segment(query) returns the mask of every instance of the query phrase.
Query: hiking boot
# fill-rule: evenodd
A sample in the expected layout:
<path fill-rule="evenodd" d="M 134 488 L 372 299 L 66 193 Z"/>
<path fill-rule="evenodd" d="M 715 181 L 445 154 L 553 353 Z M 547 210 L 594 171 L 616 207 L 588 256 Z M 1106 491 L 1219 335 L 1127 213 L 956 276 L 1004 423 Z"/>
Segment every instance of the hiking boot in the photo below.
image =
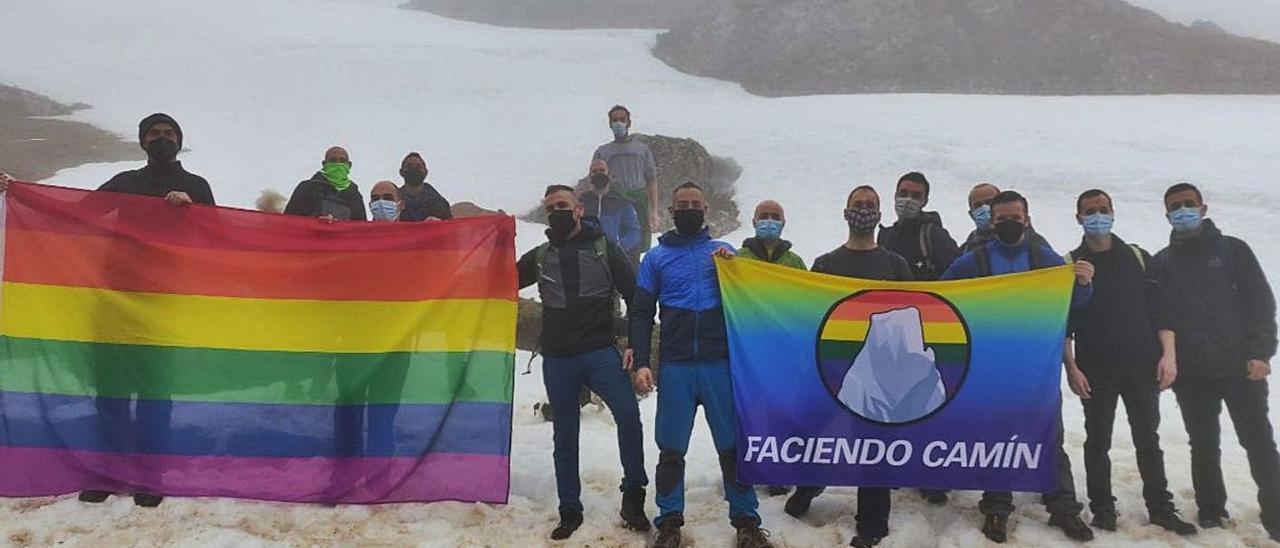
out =
<path fill-rule="evenodd" d="M 947 490 L 924 489 L 919 490 L 919 491 L 924 500 L 933 505 L 945 505 L 949 500 L 949 494 Z"/>
<path fill-rule="evenodd" d="M 624 522 L 626 528 L 634 531 L 645 532 L 650 530 L 650 523 L 645 513 L 644 507 L 646 496 L 646 490 L 642 487 L 633 487 L 624 489 L 623 494 L 620 515 Z"/>
<path fill-rule="evenodd" d="M 102 503 L 109 497 L 110 493 L 99 490 L 88 490 L 79 492 L 78 499 L 79 501 L 89 503 Z"/>
<path fill-rule="evenodd" d="M 1118 513 L 1113 509 L 1096 511 L 1090 522 L 1090 526 L 1112 532 L 1118 531 Z"/>
<path fill-rule="evenodd" d="M 773 548 L 772 544 L 767 538 L 771 535 L 768 531 L 761 528 L 755 523 L 743 525 L 737 528 L 735 547 L 740 548 Z"/>
<path fill-rule="evenodd" d="M 1150 523 L 1164 529 L 1175 533 L 1181 536 L 1186 536 L 1195 535 L 1198 531 L 1194 525 L 1181 519 L 1175 511 L 1171 511 L 1161 512 L 1150 516 Z"/>
<path fill-rule="evenodd" d="M 1005 543 L 1007 539 L 1008 516 L 1000 514 L 987 514 L 984 519 L 984 523 L 981 529 L 982 533 L 990 540 L 995 543 Z"/>
<path fill-rule="evenodd" d="M 140 493 L 133 496 L 134 501 L 136 506 L 140 507 L 151 508 L 157 507 L 163 501 L 164 497 L 152 494 Z"/>
<path fill-rule="evenodd" d="M 1057 514 L 1051 516 L 1048 522 L 1049 525 L 1062 531 L 1070 539 L 1080 542 L 1086 542 L 1094 539 L 1094 531 L 1077 515 Z"/>
<path fill-rule="evenodd" d="M 823 488 L 807 487 L 797 487 L 795 491 L 785 503 L 784 510 L 787 514 L 795 518 L 800 519 L 804 517 L 809 512 L 813 499 L 822 493 Z"/>
<path fill-rule="evenodd" d="M 658 527 L 657 533 L 652 544 L 652 548 L 679 548 L 682 542 L 681 529 L 681 525 L 680 520 L 669 519 L 662 522 Z"/>
<path fill-rule="evenodd" d="M 768 495 L 772 497 L 780 496 L 788 494 L 792 489 L 788 486 L 768 486 L 766 489 Z"/>
<path fill-rule="evenodd" d="M 852 538 L 850 542 L 850 546 L 856 548 L 871 548 L 878 545 L 882 539 L 881 537 L 870 537 L 858 535 Z"/>
<path fill-rule="evenodd" d="M 1224 521 L 1230 518 L 1228 514 L 1225 510 L 1217 512 L 1201 512 L 1198 517 L 1198 524 L 1201 529 L 1220 528 L 1224 528 Z"/>
<path fill-rule="evenodd" d="M 551 540 L 564 540 L 569 538 L 583 523 L 583 516 L 582 512 L 563 511 L 560 514 L 560 521 L 557 526 L 552 532 L 550 536 Z"/>

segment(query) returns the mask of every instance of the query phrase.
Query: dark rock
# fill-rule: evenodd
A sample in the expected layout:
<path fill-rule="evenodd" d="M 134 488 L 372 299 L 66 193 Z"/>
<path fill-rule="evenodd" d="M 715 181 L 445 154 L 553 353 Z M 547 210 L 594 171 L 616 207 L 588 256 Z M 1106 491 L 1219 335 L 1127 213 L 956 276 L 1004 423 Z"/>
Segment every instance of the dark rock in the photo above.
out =
<path fill-rule="evenodd" d="M 1280 93 L 1280 45 L 1168 22 L 1152 12 L 1117 0 L 790 0 L 722 0 L 718 9 L 703 11 L 660 36 L 653 53 L 680 71 L 739 82 L 752 93 L 770 96 L 834 93 L 922 92 L 1056 94 Z"/>
<path fill-rule="evenodd" d="M 29 91 L 0 84 L 0 170 L 21 180 L 40 181 L 52 176 L 59 170 L 87 163 L 138 160 L 146 157 L 136 143 L 123 141 L 120 137 L 85 123 L 57 119 L 52 117 L 69 115 L 88 106 L 81 103 L 66 105 Z"/>

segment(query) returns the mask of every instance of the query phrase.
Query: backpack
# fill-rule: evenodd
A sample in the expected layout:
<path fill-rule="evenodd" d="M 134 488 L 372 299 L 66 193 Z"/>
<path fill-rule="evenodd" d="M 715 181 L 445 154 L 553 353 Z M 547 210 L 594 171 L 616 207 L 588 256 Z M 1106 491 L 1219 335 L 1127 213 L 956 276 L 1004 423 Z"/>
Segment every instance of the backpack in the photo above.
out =
<path fill-rule="evenodd" d="M 930 237 L 935 223 L 929 222 L 924 223 L 919 232 L 919 245 L 924 266 L 930 273 L 938 273 L 932 258 L 933 245 Z"/>
<path fill-rule="evenodd" d="M 608 242 L 606 238 L 602 236 L 594 239 L 593 246 L 596 257 L 605 265 L 605 272 L 611 285 L 613 283 L 612 274 L 608 261 Z M 536 262 L 539 273 L 543 270 L 550 247 L 551 243 L 549 241 L 543 243 L 536 249 L 535 254 Z"/>

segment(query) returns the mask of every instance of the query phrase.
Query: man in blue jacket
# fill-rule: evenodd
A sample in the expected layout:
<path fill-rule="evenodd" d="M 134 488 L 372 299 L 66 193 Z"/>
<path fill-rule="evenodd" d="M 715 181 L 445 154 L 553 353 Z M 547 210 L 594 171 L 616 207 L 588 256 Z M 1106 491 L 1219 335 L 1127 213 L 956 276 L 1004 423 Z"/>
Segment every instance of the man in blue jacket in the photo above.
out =
<path fill-rule="evenodd" d="M 635 204 L 623 196 L 613 187 L 607 162 L 597 159 L 592 161 L 589 170 L 589 181 L 592 188 L 580 195 L 580 202 L 584 205 L 586 215 L 597 217 L 607 240 L 621 248 L 631 260 L 633 268 L 638 265 L 642 249 L 643 236 L 636 211 Z"/>
<path fill-rule="evenodd" d="M 991 204 L 993 240 L 977 246 L 954 262 L 941 276 L 942 280 L 965 279 L 1021 272 L 1064 265 L 1064 259 L 1048 246 L 1031 244 L 1027 235 L 1030 218 L 1027 200 L 1017 192 L 1005 191 L 996 195 Z M 1057 462 L 1058 488 L 1041 496 L 1050 515 L 1049 524 L 1061 530 L 1071 539 L 1084 542 L 1094 538 L 1093 530 L 1079 517 L 1084 507 L 1076 498 L 1069 458 L 1062 447 L 1062 425 L 1058 423 Z M 995 543 L 1006 542 L 1008 518 L 1014 509 L 1011 492 L 987 492 L 983 494 L 979 509 L 984 516 L 983 534 Z M 1093 265 L 1085 261 L 1074 262 L 1076 283 L 1072 298 L 1072 307 L 1084 306 L 1092 296 Z"/>
<path fill-rule="evenodd" d="M 660 452 L 656 473 L 656 501 L 661 514 L 654 520 L 658 530 L 653 546 L 661 548 L 680 547 L 684 505 L 684 459 L 692 432 L 697 406 L 701 404 L 713 436 L 723 476 L 724 495 L 730 506 L 730 519 L 737 531 L 737 547 L 771 547 L 760 527 L 757 498 L 752 487 L 736 482 L 736 421 L 729 369 L 727 333 L 713 254 L 720 250 L 735 251 L 728 243 L 712 240 L 705 224 L 707 205 L 701 187 L 687 182 L 675 189 L 670 209 L 676 229 L 659 237 L 659 246 L 648 251 L 640 266 L 630 317 L 630 346 L 624 358 L 624 368 L 635 368 L 634 385 L 641 394 L 653 391 L 655 378 L 650 368 L 651 339 L 655 314 L 661 306 L 661 348 L 656 425 L 656 439 Z"/>

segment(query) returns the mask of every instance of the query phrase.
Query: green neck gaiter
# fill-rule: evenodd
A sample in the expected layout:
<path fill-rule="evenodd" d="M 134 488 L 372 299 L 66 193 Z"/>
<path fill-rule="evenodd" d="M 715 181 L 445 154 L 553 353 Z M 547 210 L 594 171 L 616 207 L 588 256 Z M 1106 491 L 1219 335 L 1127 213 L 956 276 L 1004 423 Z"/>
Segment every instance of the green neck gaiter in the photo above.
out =
<path fill-rule="evenodd" d="M 344 191 L 351 185 L 351 181 L 349 177 L 351 166 L 345 163 L 335 162 L 324 163 L 322 170 L 323 175 L 339 193 Z"/>

